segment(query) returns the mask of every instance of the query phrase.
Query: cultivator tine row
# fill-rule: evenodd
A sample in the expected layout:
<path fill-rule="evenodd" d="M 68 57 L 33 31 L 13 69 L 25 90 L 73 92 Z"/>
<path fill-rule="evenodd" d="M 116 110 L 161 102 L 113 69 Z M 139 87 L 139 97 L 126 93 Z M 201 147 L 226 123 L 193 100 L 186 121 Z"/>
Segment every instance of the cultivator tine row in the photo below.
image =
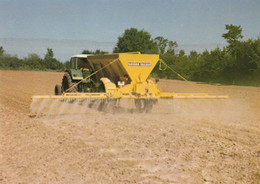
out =
<path fill-rule="evenodd" d="M 46 96 L 43 97 L 45 98 L 39 98 L 39 96 L 35 96 L 32 100 L 31 107 L 31 115 L 34 116 L 38 117 L 43 116 L 56 115 L 58 116 L 64 114 L 82 114 L 87 113 L 93 110 L 96 111 L 111 113 L 124 112 L 134 112 L 135 107 L 133 99 L 111 99 L 97 98 L 95 99 L 91 98 L 87 98 L 81 99 L 77 97 L 78 98 L 71 98 L 73 97 L 67 98 L 60 98 L 62 97 L 56 98 L 46 98 Z"/>
<path fill-rule="evenodd" d="M 31 112 L 37 116 L 44 114 L 50 115 L 53 114 L 68 114 L 88 112 L 87 108 L 105 112 L 113 112 L 111 113 L 120 112 L 151 112 L 153 105 L 157 103 L 159 99 L 225 99 L 229 96 L 217 96 L 209 95 L 205 93 L 161 93 L 160 96 L 149 96 L 137 97 L 130 94 L 126 95 L 127 94 L 123 95 L 119 98 L 114 97 L 109 95 L 105 93 L 71 93 L 58 96 L 32 96 L 33 101 L 31 105 Z"/>

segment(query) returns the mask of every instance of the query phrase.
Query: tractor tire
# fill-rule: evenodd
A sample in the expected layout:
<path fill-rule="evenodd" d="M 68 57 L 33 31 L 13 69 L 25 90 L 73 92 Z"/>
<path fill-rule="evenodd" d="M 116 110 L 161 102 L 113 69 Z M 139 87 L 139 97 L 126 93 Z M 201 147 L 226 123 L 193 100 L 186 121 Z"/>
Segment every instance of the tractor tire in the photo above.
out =
<path fill-rule="evenodd" d="M 55 95 L 62 95 L 62 89 L 61 85 L 57 84 L 56 86 L 55 84 Z"/>
<path fill-rule="evenodd" d="M 63 92 L 70 92 L 74 93 L 78 92 L 78 90 L 77 86 L 76 86 L 72 88 L 71 88 L 75 83 L 76 85 L 76 83 L 72 81 L 71 76 L 70 77 L 69 73 L 66 72 L 63 77 L 62 82 L 62 88 Z M 69 91 L 65 91 L 69 89 L 70 89 Z"/>

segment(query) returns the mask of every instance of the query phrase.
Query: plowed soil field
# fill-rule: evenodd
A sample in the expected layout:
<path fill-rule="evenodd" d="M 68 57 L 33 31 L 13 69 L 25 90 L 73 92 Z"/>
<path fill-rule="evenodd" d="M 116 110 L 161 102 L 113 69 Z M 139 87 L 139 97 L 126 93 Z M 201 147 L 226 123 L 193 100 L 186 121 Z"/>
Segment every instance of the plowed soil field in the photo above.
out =
<path fill-rule="evenodd" d="M 32 116 L 30 108 L 32 95 L 53 94 L 55 84 L 60 83 L 64 73 L 19 71 L 0 71 L 0 183 L 136 183 L 260 183 L 260 88 L 233 86 L 217 86 L 205 84 L 196 84 L 204 91 L 213 95 L 229 95 L 229 99 L 186 99 L 160 100 L 150 113 L 106 113 L 87 108 L 83 109 L 78 107 L 69 109 L 70 112 L 37 116 Z M 186 82 L 171 80 L 160 80 L 159 84 L 162 90 L 172 92 L 198 92 L 198 90 Z"/>

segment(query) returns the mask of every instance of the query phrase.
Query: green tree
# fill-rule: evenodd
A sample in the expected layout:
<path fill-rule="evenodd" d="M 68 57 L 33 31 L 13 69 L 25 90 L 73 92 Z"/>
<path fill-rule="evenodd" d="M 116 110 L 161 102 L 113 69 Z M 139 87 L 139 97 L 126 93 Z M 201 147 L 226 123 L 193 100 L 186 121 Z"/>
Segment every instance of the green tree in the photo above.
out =
<path fill-rule="evenodd" d="M 38 55 L 34 53 L 33 54 L 29 54 L 28 58 L 23 59 L 25 60 L 25 63 L 28 69 L 35 69 L 39 70 L 43 69 L 42 64 L 41 66 L 42 60 L 39 55 Z"/>
<path fill-rule="evenodd" d="M 119 37 L 116 46 L 113 51 L 114 53 L 127 52 L 138 52 L 138 51 L 142 53 L 157 53 L 157 47 L 155 42 L 151 39 L 151 35 L 147 31 L 141 30 L 139 31 L 138 29 L 134 28 L 129 28 L 131 29 L 126 29 L 123 35 Z"/>
<path fill-rule="evenodd" d="M 174 41 L 170 41 L 168 42 L 168 46 L 167 53 L 169 53 L 175 55 L 175 50 L 178 46 L 177 42 L 176 41 L 172 42 Z"/>
<path fill-rule="evenodd" d="M 5 51 L 1 45 L 0 50 L 0 57 L 3 56 Z"/>
<path fill-rule="evenodd" d="M 198 59 L 199 55 L 197 52 L 197 51 L 192 50 L 191 52 L 190 50 L 190 54 L 189 57 L 191 61 L 196 61 Z"/>
<path fill-rule="evenodd" d="M 185 56 L 185 52 L 182 48 L 179 52 L 179 56 L 181 57 Z"/>
<path fill-rule="evenodd" d="M 157 45 L 159 54 L 164 54 L 165 52 L 166 46 L 167 48 L 168 40 L 162 37 L 163 36 L 159 36 L 155 38 L 154 41 Z"/>
<path fill-rule="evenodd" d="M 47 51 L 45 55 L 44 60 L 50 60 L 54 59 L 54 53 L 52 49 L 51 48 L 47 48 Z"/>
<path fill-rule="evenodd" d="M 63 64 L 65 69 L 68 70 L 66 69 L 71 69 L 72 68 L 71 63 L 70 61 L 67 61 Z"/>
<path fill-rule="evenodd" d="M 229 44 L 227 48 L 231 56 L 229 60 L 228 59 L 229 64 L 226 68 L 225 71 L 229 71 L 229 75 L 233 77 L 233 81 L 238 80 L 243 80 L 249 76 L 250 76 L 259 71 L 259 67 L 260 59 L 259 55 L 260 45 L 259 38 L 256 40 L 249 39 L 246 41 L 240 41 L 243 37 L 242 32 L 242 28 L 239 26 L 235 26 L 231 24 L 232 25 L 226 25 L 226 29 L 229 31 L 221 36 L 226 39 Z"/>
<path fill-rule="evenodd" d="M 257 65 L 259 72 L 260 70 L 260 36 L 257 40 L 253 41 L 252 45 L 251 43 L 252 47 L 251 48 L 253 49 L 252 58 L 252 63 L 255 63 Z"/>
<path fill-rule="evenodd" d="M 51 48 L 47 48 L 47 51 L 44 58 L 43 63 L 44 68 L 54 70 L 62 70 L 63 68 L 63 64 L 56 59 L 54 57 L 54 53 L 52 49 Z"/>
<path fill-rule="evenodd" d="M 25 65 L 23 60 L 17 58 L 16 56 L 5 55 L 2 57 L 0 57 L 0 68 L 7 69 L 12 69 L 16 70 L 23 69 L 24 65 Z"/>
<path fill-rule="evenodd" d="M 257 52 L 257 48 L 260 49 L 259 41 L 255 41 L 251 39 L 246 40 L 248 41 L 238 42 L 236 44 L 234 50 L 235 55 L 234 60 L 234 70 L 235 68 L 239 76 L 241 76 L 241 74 L 247 75 L 250 74 L 256 70 L 257 70 L 258 66 L 259 66 L 260 58 L 259 52 Z"/>
<path fill-rule="evenodd" d="M 97 51 L 84 50 L 83 49 L 82 54 L 87 54 L 100 55 L 107 54 L 108 52 L 107 51 L 103 51 L 99 49 L 95 50 Z"/>
<path fill-rule="evenodd" d="M 222 33 L 222 37 L 226 39 L 229 44 L 231 44 L 243 38 L 243 35 L 241 34 L 242 32 L 242 30 L 241 26 L 236 26 L 231 24 L 229 25 L 225 25 L 225 29 L 229 31 L 228 32 L 223 34 Z"/>

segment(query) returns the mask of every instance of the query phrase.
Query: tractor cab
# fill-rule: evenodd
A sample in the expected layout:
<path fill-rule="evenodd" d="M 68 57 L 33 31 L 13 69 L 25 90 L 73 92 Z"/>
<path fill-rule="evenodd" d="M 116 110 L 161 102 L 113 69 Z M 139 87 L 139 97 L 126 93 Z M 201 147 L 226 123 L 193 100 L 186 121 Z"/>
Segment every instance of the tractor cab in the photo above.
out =
<path fill-rule="evenodd" d="M 72 80 L 80 80 L 86 77 L 92 73 L 93 71 L 93 70 L 90 65 L 87 58 L 90 55 L 82 54 L 78 54 L 80 55 L 75 55 L 71 57 L 70 63 L 71 65 L 71 69 L 67 70 L 70 73 Z"/>
<path fill-rule="evenodd" d="M 87 70 L 91 69 L 91 68 L 87 60 L 88 55 L 84 54 L 79 54 L 81 55 L 76 55 L 71 57 L 70 64 L 71 62 L 71 68 L 74 69 Z"/>

